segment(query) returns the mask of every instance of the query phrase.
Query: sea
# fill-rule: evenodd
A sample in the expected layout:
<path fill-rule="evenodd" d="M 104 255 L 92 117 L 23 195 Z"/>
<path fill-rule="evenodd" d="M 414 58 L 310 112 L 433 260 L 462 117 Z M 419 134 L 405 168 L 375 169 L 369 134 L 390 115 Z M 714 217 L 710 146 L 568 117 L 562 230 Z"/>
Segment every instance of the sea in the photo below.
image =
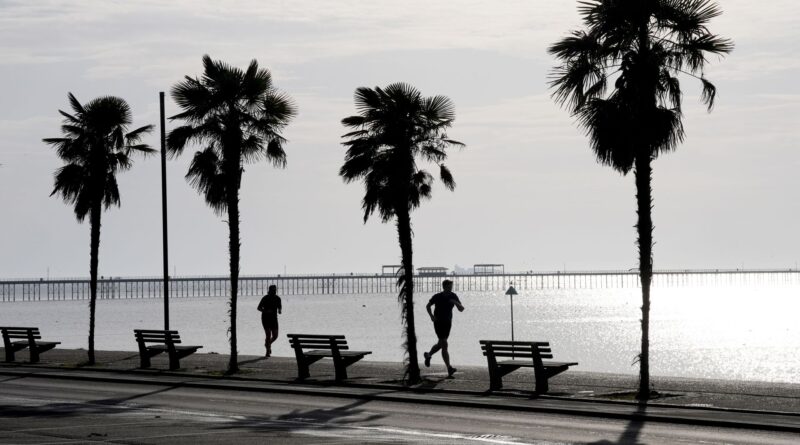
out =
<path fill-rule="evenodd" d="M 663 376 L 773 382 L 800 383 L 800 287 L 661 287 L 652 289 L 650 337 L 651 374 Z M 550 342 L 555 360 L 580 362 L 577 371 L 636 374 L 641 335 L 641 291 L 636 288 L 623 289 L 548 289 L 524 291 L 513 297 L 513 335 L 516 340 Z M 404 356 L 400 307 L 394 294 L 371 294 L 299 295 L 283 296 L 283 313 L 280 317 L 280 339 L 273 347 L 273 355 L 293 356 L 285 333 L 344 334 L 353 349 L 374 351 L 366 360 L 401 362 Z M 511 297 L 501 292 L 459 292 L 466 311 L 455 312 L 449 345 L 453 365 L 485 365 L 478 340 L 508 340 L 512 337 Z M 44 339 L 62 341 L 61 348 L 87 348 L 88 300 L 62 301 L 23 301 L 0 303 L 0 325 L 39 326 Z M 163 329 L 163 300 L 159 298 L 99 300 L 97 304 L 96 349 L 136 351 L 133 329 Z M 185 343 L 205 345 L 201 352 L 229 353 L 228 299 L 223 297 L 174 298 L 170 302 L 170 328 L 179 330 Z M 257 307 L 260 297 L 239 297 L 238 336 L 239 354 L 264 354 L 264 336 Z M 420 355 L 436 341 L 433 326 L 424 308 L 431 294 L 415 295 L 416 330 Z M 433 362 L 442 364 L 438 354 Z"/>

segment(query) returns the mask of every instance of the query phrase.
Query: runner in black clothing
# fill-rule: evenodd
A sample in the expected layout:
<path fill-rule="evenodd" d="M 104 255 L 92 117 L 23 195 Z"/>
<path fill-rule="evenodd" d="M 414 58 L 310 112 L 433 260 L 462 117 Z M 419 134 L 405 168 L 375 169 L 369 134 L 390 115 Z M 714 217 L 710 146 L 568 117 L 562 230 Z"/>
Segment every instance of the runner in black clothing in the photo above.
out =
<path fill-rule="evenodd" d="M 271 344 L 278 339 L 278 316 L 282 311 L 282 306 L 280 297 L 276 293 L 277 289 L 275 285 L 270 285 L 268 289 L 268 294 L 263 297 L 260 302 L 257 309 L 261 312 L 262 325 L 264 329 L 266 338 L 265 343 L 266 352 L 265 356 L 270 358 L 271 352 Z"/>
<path fill-rule="evenodd" d="M 426 309 L 433 322 L 438 341 L 429 352 L 424 352 L 425 366 L 429 368 L 431 358 L 437 351 L 441 349 L 443 359 L 448 371 L 448 376 L 452 376 L 457 370 L 450 365 L 448 346 L 448 339 L 451 328 L 453 306 L 457 307 L 460 312 L 464 312 L 464 307 L 456 294 L 452 292 L 452 281 L 445 279 L 442 283 L 443 291 L 434 295 L 427 304 Z M 435 306 L 434 312 L 430 311 L 432 306 Z"/>

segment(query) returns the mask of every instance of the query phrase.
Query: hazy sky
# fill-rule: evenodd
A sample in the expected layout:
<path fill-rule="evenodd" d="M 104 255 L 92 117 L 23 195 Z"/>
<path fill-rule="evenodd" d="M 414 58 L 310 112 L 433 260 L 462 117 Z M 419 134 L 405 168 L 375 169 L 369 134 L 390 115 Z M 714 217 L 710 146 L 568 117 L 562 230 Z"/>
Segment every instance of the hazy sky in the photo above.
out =
<path fill-rule="evenodd" d="M 349 272 L 378 272 L 381 265 L 400 261 L 395 229 L 376 220 L 362 224 L 360 184 L 345 185 L 337 175 L 343 156 L 341 118 L 355 113 L 352 97 L 355 88 L 407 81 L 427 95 L 444 94 L 454 101 L 458 117 L 449 135 L 468 146 L 452 152 L 448 162 L 458 184 L 454 193 L 436 186 L 433 198 L 413 215 L 416 266 L 465 266 L 487 262 L 505 263 L 510 270 L 625 269 L 636 266 L 634 180 L 597 164 L 584 136 L 571 117 L 551 101 L 545 81 L 554 62 L 545 48 L 580 24 L 574 0 L 435 1 L 319 0 L 266 1 L 174 0 L 166 1 L 0 0 L 0 277 L 88 276 L 89 224 L 77 224 L 72 209 L 50 195 L 59 159 L 40 139 L 59 136 L 59 109 L 68 110 L 67 93 L 72 91 L 83 103 L 101 95 L 120 95 L 132 105 L 136 126 L 158 123 L 158 95 L 186 75 L 200 75 L 202 54 L 243 67 L 253 58 L 272 71 L 276 86 L 294 97 L 301 112 L 286 131 L 288 167 L 279 171 L 265 164 L 247 166 L 241 193 L 242 274 Z M 800 154 L 798 150 L 800 94 L 796 77 L 800 64 L 800 3 L 793 0 L 720 0 L 724 15 L 712 24 L 712 31 L 734 39 L 737 49 L 725 59 L 713 62 L 706 74 L 719 87 L 716 109 L 709 115 L 697 100 L 697 83 L 684 78 L 686 142 L 654 163 L 655 268 L 794 267 L 800 260 Z M 106 276 L 159 275 L 161 270 L 160 162 L 154 155 L 119 177 L 123 205 L 103 214 L 99 273 Z M 192 150 L 168 164 L 171 269 L 179 275 L 227 273 L 227 227 L 183 179 Z M 178 108 L 168 100 L 166 113 L 174 115 Z M 157 130 L 146 141 L 158 148 Z"/>

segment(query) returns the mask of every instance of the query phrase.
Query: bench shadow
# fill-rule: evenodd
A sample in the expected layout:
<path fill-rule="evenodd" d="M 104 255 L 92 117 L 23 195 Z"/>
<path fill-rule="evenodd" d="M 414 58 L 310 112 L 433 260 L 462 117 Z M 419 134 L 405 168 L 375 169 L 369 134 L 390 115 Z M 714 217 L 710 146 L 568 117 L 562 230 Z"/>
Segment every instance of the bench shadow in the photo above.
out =
<path fill-rule="evenodd" d="M 644 416 L 646 412 L 647 403 L 641 401 L 637 406 L 633 419 L 631 419 L 623 432 L 616 441 L 602 440 L 588 443 L 585 445 L 645 445 L 640 440 L 641 431 L 645 424 Z"/>
<path fill-rule="evenodd" d="M 359 407 L 371 401 L 367 399 L 359 399 L 344 405 L 331 408 L 318 408 L 305 410 L 297 409 L 285 414 L 270 417 L 248 416 L 233 419 L 229 422 L 216 426 L 216 429 L 226 430 L 233 429 L 244 429 L 257 433 L 261 431 L 273 433 L 277 431 L 289 433 L 300 430 L 308 430 L 312 429 L 318 431 L 346 428 L 351 425 L 361 424 L 382 419 L 387 416 L 381 414 L 371 413 Z"/>

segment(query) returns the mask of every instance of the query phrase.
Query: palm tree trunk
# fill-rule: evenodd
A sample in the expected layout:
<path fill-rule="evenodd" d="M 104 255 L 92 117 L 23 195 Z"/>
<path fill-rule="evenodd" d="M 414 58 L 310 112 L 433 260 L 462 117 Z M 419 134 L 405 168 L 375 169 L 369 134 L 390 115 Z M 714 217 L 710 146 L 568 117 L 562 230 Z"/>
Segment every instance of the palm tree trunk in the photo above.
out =
<path fill-rule="evenodd" d="M 399 297 L 405 330 L 405 345 L 408 359 L 406 371 L 409 384 L 416 384 L 421 380 L 417 354 L 417 342 L 415 330 L 415 323 L 413 297 L 414 292 L 413 271 L 413 254 L 412 233 L 409 213 L 406 211 L 397 213 L 397 228 L 399 241 L 401 249 L 403 274 L 398 283 L 401 287 Z"/>
<path fill-rule="evenodd" d="M 649 323 L 650 301 L 650 288 L 652 277 L 652 251 L 653 243 L 652 239 L 653 225 L 651 216 L 652 206 L 652 174 L 651 159 L 649 155 L 637 156 L 635 168 L 635 179 L 637 191 L 637 209 L 638 219 L 637 224 L 639 255 L 639 270 L 642 293 L 642 314 L 641 325 L 642 329 L 640 361 L 640 379 L 637 400 L 648 400 L 650 396 L 649 351 Z"/>
<path fill-rule="evenodd" d="M 101 204 L 99 201 L 93 205 L 90 211 L 90 295 L 89 308 L 90 312 L 89 323 L 88 350 L 88 365 L 95 365 L 95 349 L 94 345 L 95 329 L 95 320 L 97 289 L 98 263 L 101 221 Z"/>
<path fill-rule="evenodd" d="M 238 372 L 237 329 L 237 304 L 240 250 L 239 216 L 238 199 L 238 188 L 233 197 L 228 204 L 229 246 L 229 262 L 231 286 L 231 293 L 229 305 L 230 323 L 230 327 L 229 331 L 231 348 L 228 372 L 233 373 Z"/>

